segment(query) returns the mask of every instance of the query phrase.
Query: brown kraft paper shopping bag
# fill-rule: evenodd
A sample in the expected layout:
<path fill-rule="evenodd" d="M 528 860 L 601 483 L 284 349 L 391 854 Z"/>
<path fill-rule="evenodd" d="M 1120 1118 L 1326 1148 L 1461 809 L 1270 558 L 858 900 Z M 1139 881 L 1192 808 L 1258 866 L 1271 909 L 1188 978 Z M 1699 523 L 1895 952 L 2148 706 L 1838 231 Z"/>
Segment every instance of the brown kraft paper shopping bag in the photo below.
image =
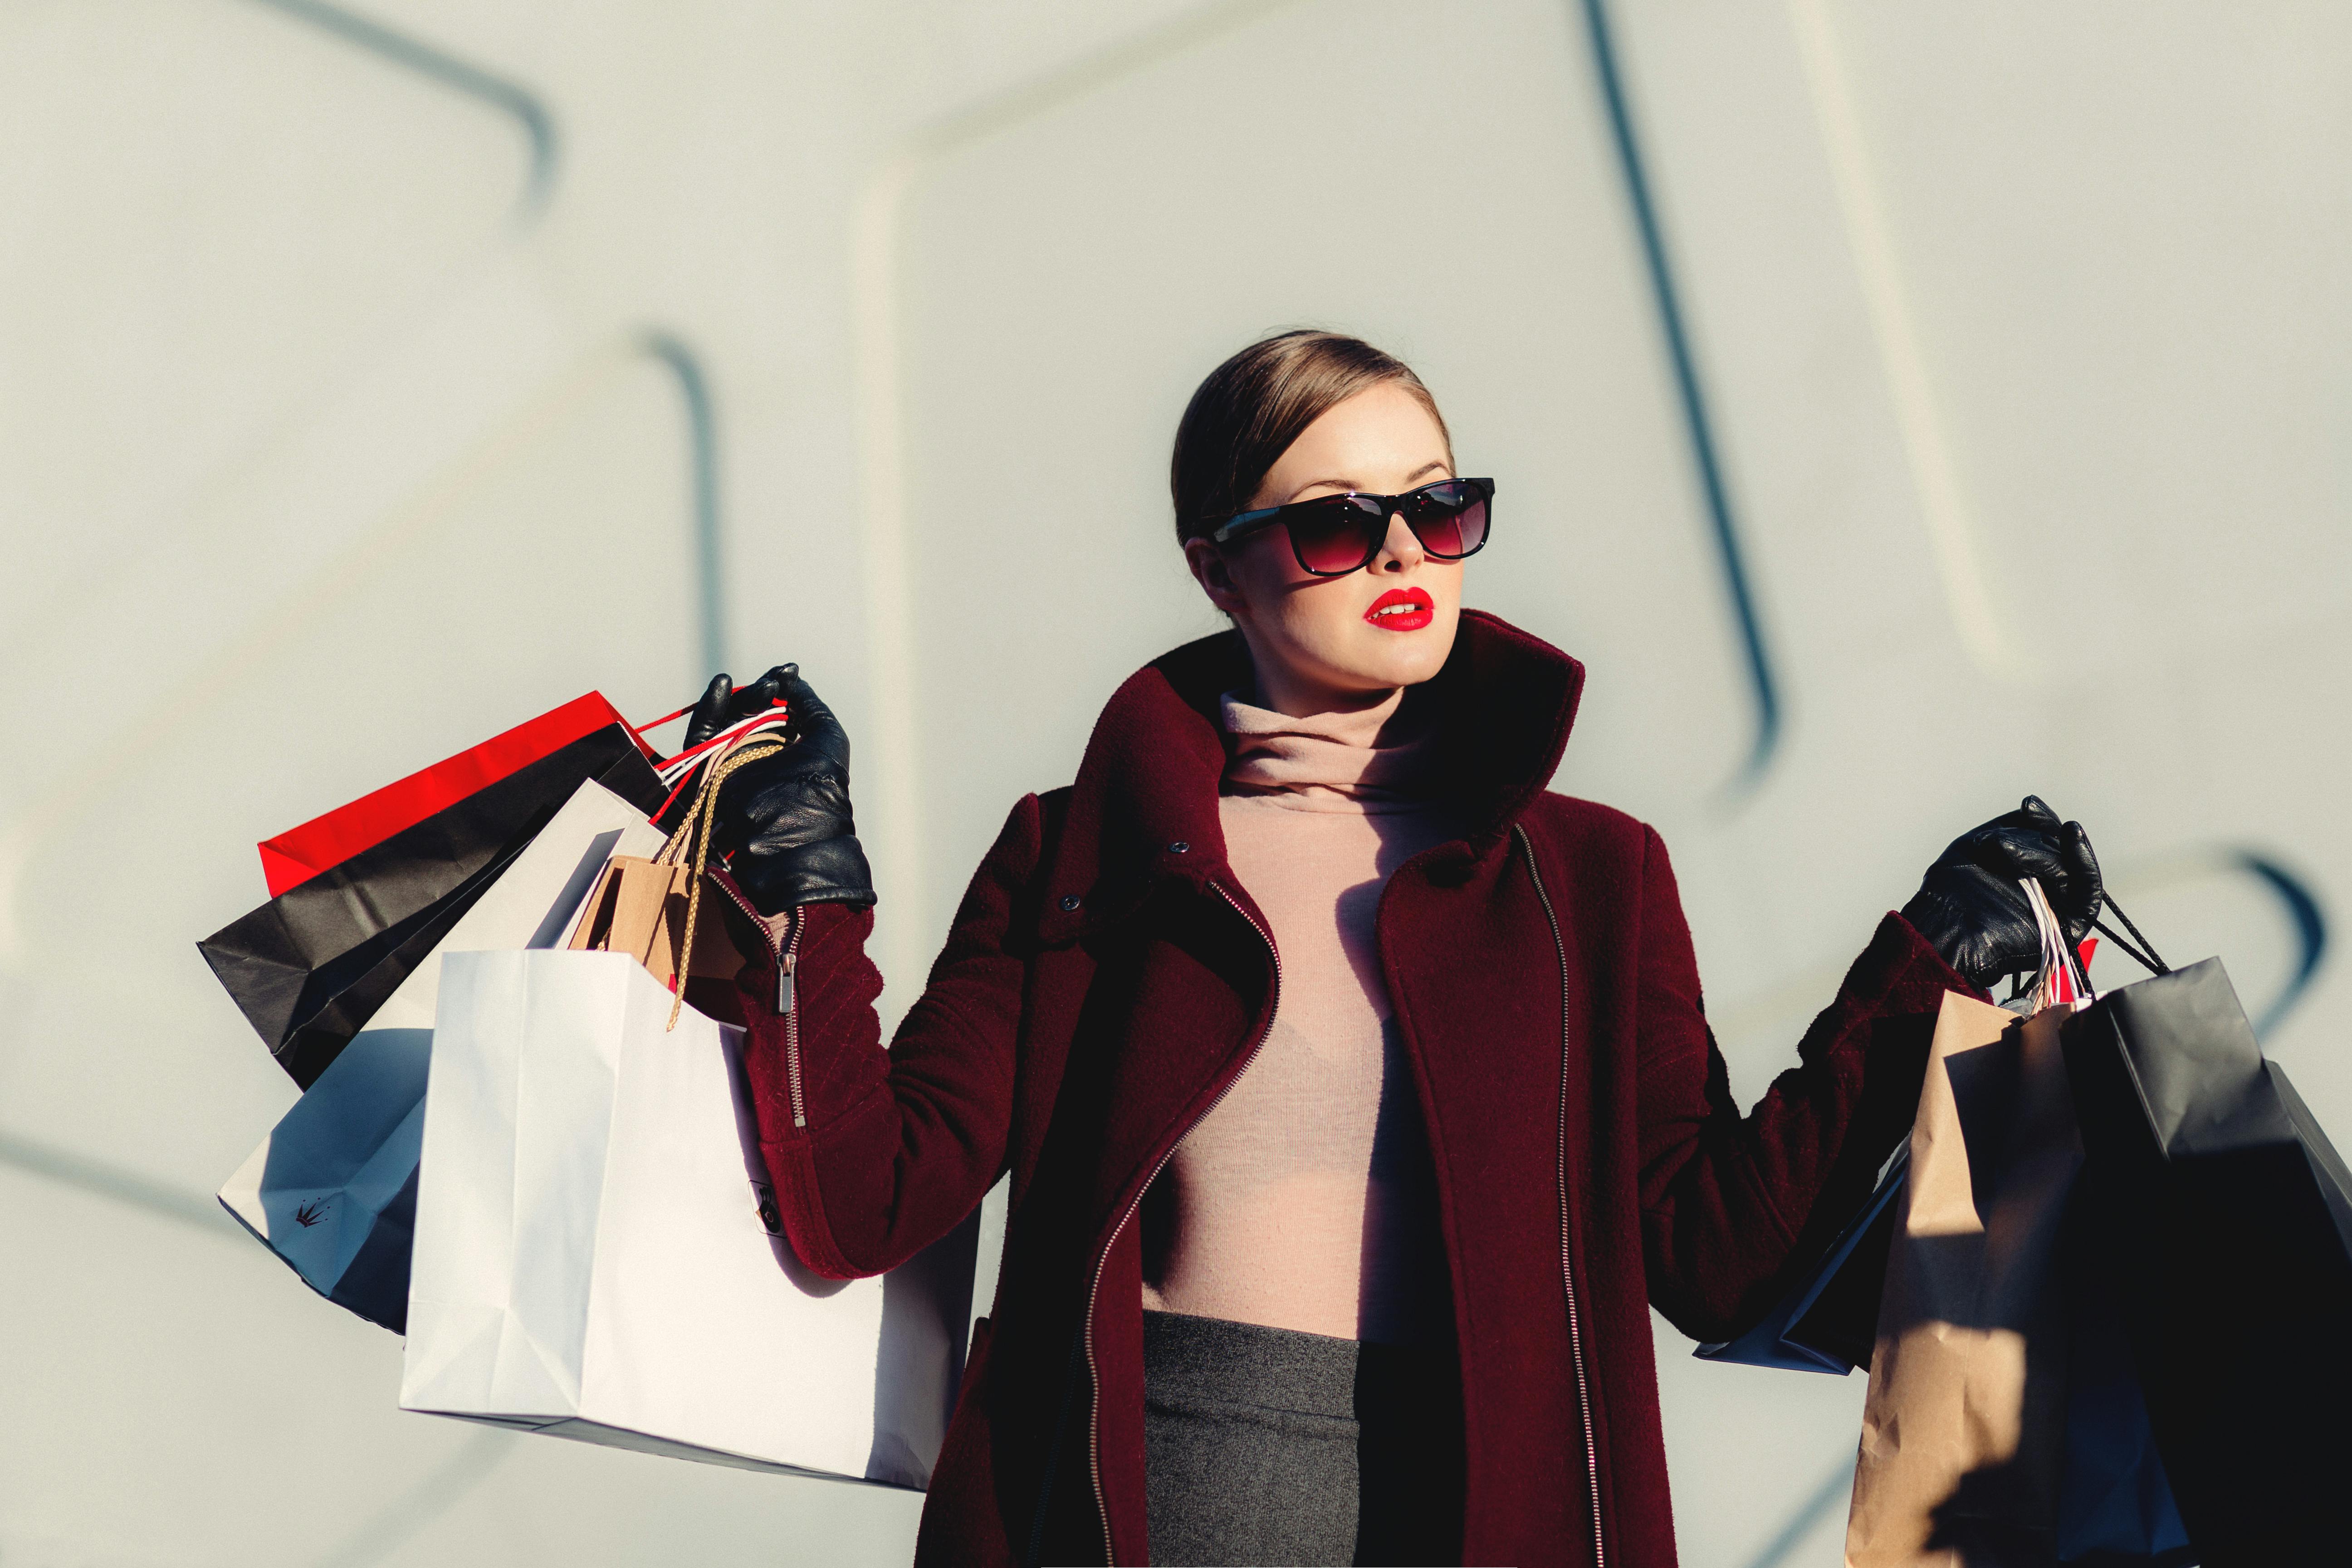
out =
<path fill-rule="evenodd" d="M 719 786 L 738 767 L 783 751 L 783 744 L 771 736 L 751 733 L 731 744 L 710 763 L 680 824 L 654 858 L 613 856 L 586 900 L 568 943 L 570 949 L 629 952 L 683 1001 L 687 979 L 729 980 L 740 973 L 743 961 L 720 919 L 705 917 L 703 898 L 725 899 L 707 873 Z"/>
<path fill-rule="evenodd" d="M 729 980 L 739 972 L 743 962 L 719 920 L 698 918 L 693 923 L 693 950 L 688 963 L 685 949 L 696 872 L 692 866 L 617 855 L 608 862 L 586 902 L 569 945 L 572 949 L 630 952 L 666 985 L 673 985 L 681 971 L 693 977 Z"/>
<path fill-rule="evenodd" d="M 2082 1155 L 2058 1034 L 2071 999 L 2026 1016 L 1951 992 L 1943 1001 L 1911 1142 L 1909 1180 L 1889 1261 L 1864 1409 L 1845 1557 L 1849 1568 L 2028 1568 L 2053 1564 L 2064 1434 L 2063 1312 L 2054 1253 L 2062 1217 Z"/>

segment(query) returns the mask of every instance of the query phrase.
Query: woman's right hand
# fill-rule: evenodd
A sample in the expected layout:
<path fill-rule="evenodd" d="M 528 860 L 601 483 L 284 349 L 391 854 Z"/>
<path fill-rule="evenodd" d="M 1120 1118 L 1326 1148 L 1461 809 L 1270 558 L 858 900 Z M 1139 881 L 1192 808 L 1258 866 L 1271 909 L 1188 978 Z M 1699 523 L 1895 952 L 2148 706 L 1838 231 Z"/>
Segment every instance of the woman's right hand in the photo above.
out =
<path fill-rule="evenodd" d="M 870 869 L 856 835 L 848 788 L 850 743 L 837 719 L 791 664 L 784 663 L 738 692 L 726 673 L 715 676 L 689 721 L 686 742 L 696 744 L 730 723 L 772 707 L 780 697 L 788 706 L 787 745 L 783 752 L 746 763 L 732 773 L 720 786 L 712 847 L 730 858 L 727 869 L 762 915 L 776 915 L 793 906 L 822 902 L 869 906 L 876 902 Z"/>

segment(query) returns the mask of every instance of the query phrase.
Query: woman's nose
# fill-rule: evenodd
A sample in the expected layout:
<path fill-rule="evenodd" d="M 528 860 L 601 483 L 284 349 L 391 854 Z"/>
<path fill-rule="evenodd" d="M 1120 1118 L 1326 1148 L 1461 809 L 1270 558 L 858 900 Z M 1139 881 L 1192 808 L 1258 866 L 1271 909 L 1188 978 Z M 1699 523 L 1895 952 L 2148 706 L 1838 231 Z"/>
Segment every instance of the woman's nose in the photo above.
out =
<path fill-rule="evenodd" d="M 1401 512 L 1392 512 L 1388 519 L 1388 529 L 1381 554 L 1374 563 L 1376 570 L 1402 572 L 1416 566 L 1424 559 L 1425 553 L 1417 537 L 1407 524 Z"/>

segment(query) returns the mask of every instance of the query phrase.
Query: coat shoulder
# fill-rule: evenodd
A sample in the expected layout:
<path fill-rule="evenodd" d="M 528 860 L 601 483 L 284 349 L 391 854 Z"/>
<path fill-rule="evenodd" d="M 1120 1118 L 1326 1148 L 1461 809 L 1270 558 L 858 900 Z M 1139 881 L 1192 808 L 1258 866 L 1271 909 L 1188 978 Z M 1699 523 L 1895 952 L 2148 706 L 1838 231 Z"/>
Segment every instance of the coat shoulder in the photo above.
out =
<path fill-rule="evenodd" d="M 1548 791 L 1538 796 L 1522 819 L 1531 835 L 1570 858 L 1628 856 L 1639 859 L 1657 836 L 1652 826 L 1628 813 L 1597 802 Z"/>
<path fill-rule="evenodd" d="M 1068 816 L 1070 789 L 1066 786 L 1050 791 L 1026 795 L 1014 801 L 988 854 L 987 861 L 1002 866 L 1017 863 L 1024 871 L 1033 870 L 1051 858 L 1063 835 Z"/>
<path fill-rule="evenodd" d="M 1593 801 L 1546 792 L 1521 817 L 1542 859 L 1555 868 L 1575 892 L 1574 901 L 1588 910 L 1610 910 L 1622 921 L 1662 893 L 1673 900 L 1673 873 L 1662 839 L 1650 825 L 1626 812 Z"/>
<path fill-rule="evenodd" d="M 1053 879 L 1058 873 L 1056 868 L 1063 865 L 1070 834 L 1074 790 L 1067 785 L 1024 796 L 1013 808 L 1012 822 L 1021 824 L 1022 831 L 1016 836 L 1008 829 L 1008 837 L 1017 837 L 1022 840 L 1031 872 Z"/>

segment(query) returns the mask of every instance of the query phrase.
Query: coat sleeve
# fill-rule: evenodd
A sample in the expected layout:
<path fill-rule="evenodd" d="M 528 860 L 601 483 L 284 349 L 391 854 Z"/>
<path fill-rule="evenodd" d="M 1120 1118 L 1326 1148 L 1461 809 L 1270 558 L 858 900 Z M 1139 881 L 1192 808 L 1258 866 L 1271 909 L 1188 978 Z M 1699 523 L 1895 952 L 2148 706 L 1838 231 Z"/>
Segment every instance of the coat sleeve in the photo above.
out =
<path fill-rule="evenodd" d="M 845 1279 L 887 1272 L 951 1230 L 979 1202 L 1003 1168 L 1013 1105 L 1014 1058 L 1029 962 L 1019 933 L 1034 930 L 1034 884 L 1041 854 L 1041 804 L 1034 795 L 1018 804 L 969 886 L 924 989 L 885 1050 L 875 1007 L 882 978 L 864 949 L 873 926 L 873 910 L 824 903 L 800 907 L 780 926 L 792 941 L 794 983 L 785 1009 L 774 963 L 748 964 L 738 983 L 749 1033 L 746 1061 L 761 1145 L 789 1240 L 802 1261 L 822 1276 Z"/>
<path fill-rule="evenodd" d="M 1726 1340 L 1762 1317 L 1793 1269 L 1813 1258 L 1865 1200 L 1880 1165 L 1912 1124 L 1936 1016 L 1947 989 L 1979 996 L 1899 915 L 1888 913 L 1799 1044 L 1799 1064 L 1781 1073 L 1745 1118 L 1732 1100 L 1725 1063 L 1706 1020 L 1688 930 L 1663 841 L 1645 826 L 1638 965 L 1640 1198 L 1651 1302 L 1682 1331 L 1702 1341 Z"/>

